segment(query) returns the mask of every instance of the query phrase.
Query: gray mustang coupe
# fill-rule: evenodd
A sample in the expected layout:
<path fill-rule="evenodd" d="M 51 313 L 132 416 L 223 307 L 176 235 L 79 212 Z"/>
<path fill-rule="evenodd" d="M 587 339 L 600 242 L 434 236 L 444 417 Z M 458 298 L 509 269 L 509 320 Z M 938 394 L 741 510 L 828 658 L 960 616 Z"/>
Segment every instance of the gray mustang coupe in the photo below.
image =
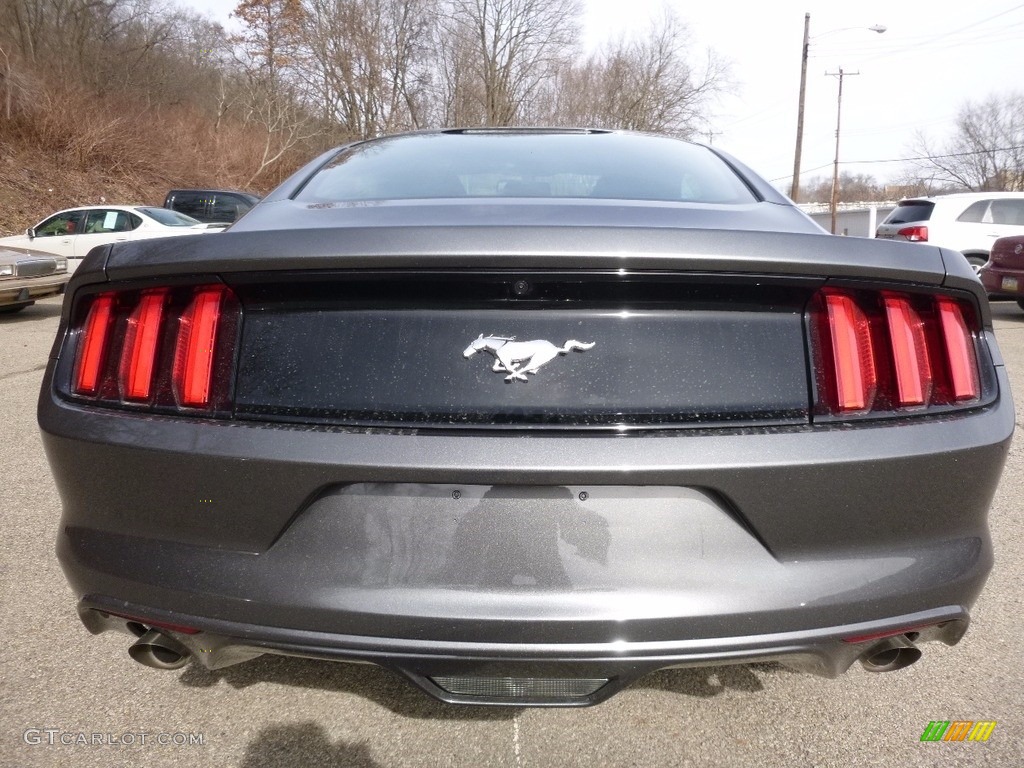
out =
<path fill-rule="evenodd" d="M 665 137 L 594 130 L 470 129 L 408 134 L 358 142 L 327 153 L 296 173 L 221 236 L 117 243 L 93 249 L 72 278 L 40 398 L 39 421 L 64 508 L 57 550 L 87 630 L 130 632 L 132 659 L 170 670 L 192 659 L 213 670 L 267 653 L 378 664 L 397 671 L 432 696 L 454 703 L 580 706 L 602 701 L 647 672 L 669 667 L 772 661 L 834 677 L 858 660 L 870 671 L 898 670 L 918 660 L 925 642 L 958 643 L 993 562 L 986 518 L 1014 429 L 1012 402 L 983 289 L 962 254 L 935 247 L 829 236 L 747 167 L 716 149 Z"/>

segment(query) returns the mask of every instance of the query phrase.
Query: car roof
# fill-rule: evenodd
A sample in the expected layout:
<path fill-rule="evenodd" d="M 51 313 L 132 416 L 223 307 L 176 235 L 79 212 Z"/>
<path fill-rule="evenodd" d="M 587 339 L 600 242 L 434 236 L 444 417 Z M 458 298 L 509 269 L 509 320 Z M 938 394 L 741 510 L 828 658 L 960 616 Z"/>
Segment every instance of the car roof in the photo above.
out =
<path fill-rule="evenodd" d="M 173 188 L 168 191 L 168 194 L 187 192 L 227 194 L 238 194 L 253 197 L 260 197 L 257 193 L 248 191 L 230 188 L 194 187 L 187 187 L 185 188 Z"/>
<path fill-rule="evenodd" d="M 1014 198 L 1024 198 L 1024 192 L 1000 191 L 993 191 L 991 192 L 972 192 L 952 193 L 943 195 L 925 196 L 918 196 L 901 199 L 897 205 L 901 205 L 927 203 L 937 203 L 946 200 L 957 201 L 969 201 L 985 199 Z"/>
<path fill-rule="evenodd" d="M 91 210 L 119 210 L 135 212 L 141 209 L 150 208 L 155 206 L 142 205 L 102 204 L 93 205 L 77 206 L 56 211 L 49 215 L 56 215 L 62 213 Z"/>

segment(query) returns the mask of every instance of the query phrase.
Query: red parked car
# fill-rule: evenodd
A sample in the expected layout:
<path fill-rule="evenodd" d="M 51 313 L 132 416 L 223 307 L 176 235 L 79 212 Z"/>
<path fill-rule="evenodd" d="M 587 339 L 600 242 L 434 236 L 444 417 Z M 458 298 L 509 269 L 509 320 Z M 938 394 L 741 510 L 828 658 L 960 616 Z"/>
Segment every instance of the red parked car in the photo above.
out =
<path fill-rule="evenodd" d="M 1018 305 L 1024 310 L 1024 236 L 1011 236 L 998 239 L 993 244 L 989 260 L 979 272 L 979 276 L 988 293 L 996 295 L 1005 295 L 1016 298 Z"/>

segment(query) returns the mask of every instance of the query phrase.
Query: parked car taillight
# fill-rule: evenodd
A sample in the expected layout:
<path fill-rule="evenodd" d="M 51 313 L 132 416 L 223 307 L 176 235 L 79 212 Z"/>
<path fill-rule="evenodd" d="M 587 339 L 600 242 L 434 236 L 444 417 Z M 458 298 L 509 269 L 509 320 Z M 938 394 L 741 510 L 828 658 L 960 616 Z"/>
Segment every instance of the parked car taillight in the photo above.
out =
<path fill-rule="evenodd" d="M 818 415 L 857 415 L 920 410 L 935 406 L 970 405 L 980 401 L 982 392 L 975 338 L 980 329 L 973 306 L 949 296 L 831 288 L 818 291 L 811 304 L 810 323 L 817 396 L 815 411 Z"/>
<path fill-rule="evenodd" d="M 146 406 L 155 409 L 219 411 L 230 407 L 231 382 L 240 316 L 240 305 L 231 290 L 222 285 L 200 285 L 99 293 L 88 298 L 76 312 L 78 320 L 73 330 L 76 340 L 70 394 L 103 403 Z"/>
<path fill-rule="evenodd" d="M 905 238 L 910 241 L 919 242 L 928 242 L 928 227 L 923 225 L 915 226 L 905 227 L 898 230 L 897 234 Z"/>

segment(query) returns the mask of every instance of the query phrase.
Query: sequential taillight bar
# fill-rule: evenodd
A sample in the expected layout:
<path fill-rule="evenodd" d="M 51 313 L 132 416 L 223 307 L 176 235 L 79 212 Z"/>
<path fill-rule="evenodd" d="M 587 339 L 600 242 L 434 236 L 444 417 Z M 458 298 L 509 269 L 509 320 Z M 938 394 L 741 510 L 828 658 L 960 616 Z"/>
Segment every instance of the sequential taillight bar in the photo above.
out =
<path fill-rule="evenodd" d="M 96 295 L 90 308 L 80 342 L 74 372 L 73 391 L 79 394 L 88 395 L 96 395 L 101 377 L 110 329 L 114 297 L 112 292 Z"/>
<path fill-rule="evenodd" d="M 815 412 L 820 415 L 856 415 L 915 411 L 933 406 L 969 404 L 980 401 L 982 391 L 975 337 L 980 332 L 974 309 L 968 302 L 942 295 L 889 291 L 825 288 L 814 295 L 809 315 L 817 396 Z"/>
<path fill-rule="evenodd" d="M 185 410 L 221 410 L 228 407 L 235 343 L 240 320 L 240 307 L 232 291 L 224 285 L 202 285 L 101 293 L 89 298 L 84 320 L 78 328 L 74 370 L 70 389 L 72 394 L 104 403 L 147 406 Z"/>

